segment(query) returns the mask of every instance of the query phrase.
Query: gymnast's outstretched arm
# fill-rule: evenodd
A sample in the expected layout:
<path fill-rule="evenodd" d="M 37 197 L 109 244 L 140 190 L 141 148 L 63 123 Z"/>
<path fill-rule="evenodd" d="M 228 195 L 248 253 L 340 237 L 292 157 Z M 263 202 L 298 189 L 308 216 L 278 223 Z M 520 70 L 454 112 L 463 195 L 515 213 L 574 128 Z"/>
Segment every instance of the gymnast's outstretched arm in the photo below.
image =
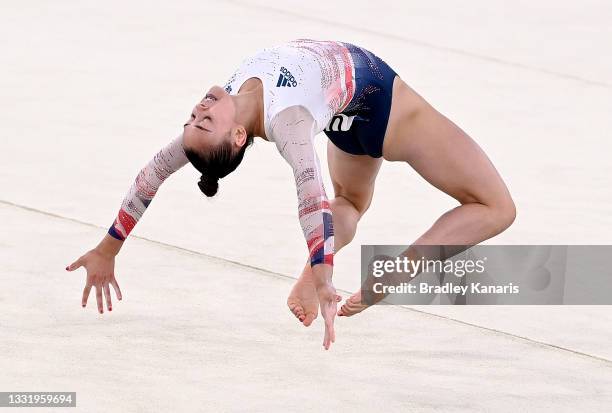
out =
<path fill-rule="evenodd" d="M 112 305 L 109 285 L 113 286 L 118 299 L 122 299 L 121 292 L 114 273 L 114 261 L 125 240 L 144 213 L 163 182 L 173 173 L 185 165 L 188 161 L 183 148 L 183 135 L 175 139 L 157 153 L 139 173 L 124 199 L 118 214 L 108 232 L 99 244 L 66 268 L 67 271 L 73 271 L 83 266 L 87 271 L 87 279 L 82 298 L 82 304 L 84 308 L 93 285 L 96 289 L 96 296 L 99 313 L 103 313 L 102 293 L 104 293 L 108 310 L 112 312 Z"/>

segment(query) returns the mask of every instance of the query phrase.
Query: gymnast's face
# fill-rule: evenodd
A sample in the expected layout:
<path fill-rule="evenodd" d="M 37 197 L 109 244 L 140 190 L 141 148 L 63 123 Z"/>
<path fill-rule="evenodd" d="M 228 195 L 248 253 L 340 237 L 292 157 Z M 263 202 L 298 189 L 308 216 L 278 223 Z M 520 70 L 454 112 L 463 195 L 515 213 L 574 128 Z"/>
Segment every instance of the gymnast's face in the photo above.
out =
<path fill-rule="evenodd" d="M 202 153 L 208 152 L 216 148 L 221 144 L 231 139 L 232 135 L 232 129 L 237 125 L 235 121 L 236 108 L 232 99 L 228 93 L 222 88 L 218 86 L 213 86 L 206 94 L 202 101 L 195 106 L 188 121 L 184 126 L 184 145 Z"/>

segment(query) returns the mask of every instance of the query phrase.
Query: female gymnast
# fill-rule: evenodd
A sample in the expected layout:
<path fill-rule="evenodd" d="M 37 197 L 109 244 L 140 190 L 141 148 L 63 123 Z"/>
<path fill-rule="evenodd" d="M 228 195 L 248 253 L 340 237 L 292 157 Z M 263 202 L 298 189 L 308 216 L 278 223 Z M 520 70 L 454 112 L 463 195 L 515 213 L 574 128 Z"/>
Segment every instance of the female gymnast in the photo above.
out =
<path fill-rule="evenodd" d="M 510 226 L 515 218 L 515 207 L 506 185 L 484 152 L 466 133 L 437 111 L 412 89 L 382 60 L 367 50 L 352 44 L 334 41 L 297 40 L 280 46 L 265 49 L 245 60 L 223 88 L 215 85 L 194 108 L 182 134 L 161 150 L 140 172 L 125 198 L 117 217 L 102 242 L 65 269 L 73 271 L 82 266 L 87 269 L 87 279 L 81 300 L 85 308 L 91 288 L 95 287 L 99 313 L 103 312 L 103 293 L 108 310 L 113 310 L 109 285 L 121 301 L 121 292 L 114 274 L 114 259 L 125 240 L 150 203 L 162 182 L 171 174 L 189 162 L 202 174 L 198 186 L 206 196 L 215 196 L 219 180 L 235 170 L 255 136 L 274 144 L 293 170 L 298 200 L 298 216 L 308 246 L 309 258 L 287 301 L 290 311 L 307 327 L 317 317 L 320 305 L 325 324 L 323 345 L 326 350 L 335 339 L 334 316 L 352 316 L 366 308 L 358 290 L 337 310 L 338 296 L 332 282 L 333 255 L 353 239 L 359 221 L 371 203 L 376 176 L 383 160 L 406 162 L 431 184 L 457 200 L 459 205 L 441 216 L 414 244 L 429 245 L 474 245 L 498 234 Z M 328 137 L 328 165 L 335 197 L 329 201 L 324 190 L 319 162 L 313 144 L 314 137 L 322 130 Z"/>

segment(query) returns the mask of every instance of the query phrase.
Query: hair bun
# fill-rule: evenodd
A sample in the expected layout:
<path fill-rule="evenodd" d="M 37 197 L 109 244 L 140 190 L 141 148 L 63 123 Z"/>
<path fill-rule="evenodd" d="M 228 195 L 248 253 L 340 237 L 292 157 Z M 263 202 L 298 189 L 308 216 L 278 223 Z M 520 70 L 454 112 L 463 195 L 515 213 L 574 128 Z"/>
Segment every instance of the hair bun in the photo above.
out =
<path fill-rule="evenodd" d="M 203 174 L 202 174 L 198 185 L 201 191 L 208 197 L 213 197 L 217 193 L 218 189 L 218 178 Z"/>

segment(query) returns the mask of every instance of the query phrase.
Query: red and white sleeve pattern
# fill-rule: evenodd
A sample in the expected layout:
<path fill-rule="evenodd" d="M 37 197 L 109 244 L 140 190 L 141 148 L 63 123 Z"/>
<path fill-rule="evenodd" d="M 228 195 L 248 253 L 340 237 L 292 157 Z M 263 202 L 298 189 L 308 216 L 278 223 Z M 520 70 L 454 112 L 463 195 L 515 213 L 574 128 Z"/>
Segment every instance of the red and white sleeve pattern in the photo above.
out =
<path fill-rule="evenodd" d="M 154 157 L 139 173 L 135 181 L 130 188 L 123 201 L 117 217 L 108 232 L 111 236 L 119 240 L 125 240 L 144 213 L 161 185 L 170 175 L 185 165 L 188 161 L 183 148 L 183 137 L 181 135 L 157 153 Z"/>
<path fill-rule="evenodd" d="M 298 212 L 300 224 L 306 240 L 309 251 L 311 266 L 322 263 L 333 265 L 334 247 L 334 239 L 332 214 L 324 187 L 318 158 L 314 146 L 315 121 L 307 110 L 302 107 L 291 107 L 278 114 L 273 121 L 273 138 L 280 153 L 291 166 L 293 170 L 298 198 Z"/>

